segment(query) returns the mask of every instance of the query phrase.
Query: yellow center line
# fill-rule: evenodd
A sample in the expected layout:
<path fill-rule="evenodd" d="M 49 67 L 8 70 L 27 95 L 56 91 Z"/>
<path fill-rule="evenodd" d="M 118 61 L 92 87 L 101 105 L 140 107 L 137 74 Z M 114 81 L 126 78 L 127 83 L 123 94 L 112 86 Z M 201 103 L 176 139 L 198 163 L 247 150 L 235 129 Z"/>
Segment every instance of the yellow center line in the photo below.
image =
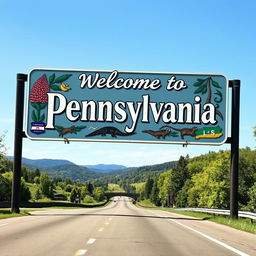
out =
<path fill-rule="evenodd" d="M 105 229 L 102 227 L 97 231 L 101 232 Z"/>
<path fill-rule="evenodd" d="M 81 256 L 86 254 L 87 250 L 83 249 L 79 249 L 79 251 L 78 249 L 74 255 L 75 256 Z"/>

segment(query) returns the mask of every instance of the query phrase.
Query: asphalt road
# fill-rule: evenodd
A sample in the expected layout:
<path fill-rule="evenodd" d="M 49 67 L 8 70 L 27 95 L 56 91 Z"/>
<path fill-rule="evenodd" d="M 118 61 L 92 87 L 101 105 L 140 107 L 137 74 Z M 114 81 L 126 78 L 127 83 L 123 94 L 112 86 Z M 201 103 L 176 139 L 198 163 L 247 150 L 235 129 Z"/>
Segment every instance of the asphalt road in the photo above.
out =
<path fill-rule="evenodd" d="M 150 210 L 138 208 L 131 203 L 128 198 L 117 198 L 114 202 L 105 208 L 89 209 L 54 209 L 42 211 L 33 211 L 31 216 L 22 217 L 0 220 L 0 256 L 75 256 L 87 255 L 102 256 L 100 255 L 127 256 L 135 255 L 142 256 L 158 256 L 162 255 L 175 256 L 187 255 L 194 256 L 207 256 L 256 255 L 256 235 L 250 234 L 207 221 L 194 218 L 161 211 Z"/>

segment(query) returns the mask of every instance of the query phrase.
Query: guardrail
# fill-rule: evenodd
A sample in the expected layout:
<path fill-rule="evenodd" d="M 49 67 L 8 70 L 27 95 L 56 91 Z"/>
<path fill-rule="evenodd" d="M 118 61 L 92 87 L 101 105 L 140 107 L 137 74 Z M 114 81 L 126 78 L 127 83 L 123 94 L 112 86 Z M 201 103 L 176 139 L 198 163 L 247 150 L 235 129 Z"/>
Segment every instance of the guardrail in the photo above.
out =
<path fill-rule="evenodd" d="M 229 216 L 230 214 L 230 210 L 226 210 L 202 208 L 174 208 L 175 210 L 186 211 L 192 211 L 197 212 L 208 213 L 220 215 L 225 215 Z M 246 218 L 250 219 L 253 223 L 253 220 L 256 220 L 256 213 L 251 212 L 247 211 L 239 211 L 238 214 L 239 217 L 242 218 Z"/>

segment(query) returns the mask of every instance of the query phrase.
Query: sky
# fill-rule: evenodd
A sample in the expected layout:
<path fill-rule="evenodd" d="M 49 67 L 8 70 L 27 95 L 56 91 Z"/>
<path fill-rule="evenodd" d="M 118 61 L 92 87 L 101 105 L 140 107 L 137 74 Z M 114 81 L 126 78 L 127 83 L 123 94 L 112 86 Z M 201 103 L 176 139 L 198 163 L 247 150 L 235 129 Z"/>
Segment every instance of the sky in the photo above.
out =
<path fill-rule="evenodd" d="M 126 1 L 103 0 L 87 1 L 83 0 L 63 1 L 10 1 L 0 0 L 0 70 L 1 78 L 0 87 L 2 92 L 0 96 L 0 134 L 5 134 L 6 154 L 13 155 L 14 140 L 16 84 L 16 73 L 27 73 L 34 68 L 77 69 L 164 72 L 201 73 L 220 73 L 226 75 L 229 80 L 241 79 L 240 140 L 240 148 L 248 147 L 255 148 L 255 140 L 252 127 L 256 125 L 255 104 L 256 89 L 254 80 L 256 63 L 256 1 L 250 0 L 245 2 L 236 0 L 196 1 L 156 1 L 146 0 L 136 1 L 132 0 Z M 229 143 L 221 146 L 194 146 L 183 147 L 179 145 L 85 142 L 73 142 L 69 144 L 47 141 L 41 142 L 23 139 L 23 157 L 34 159 L 48 158 L 57 159 L 66 159 L 78 164 L 122 164 L 128 167 L 156 164 L 176 160 L 182 155 L 196 156 L 211 151 L 230 149 Z M 229 116 L 232 111 L 229 105 Z"/>

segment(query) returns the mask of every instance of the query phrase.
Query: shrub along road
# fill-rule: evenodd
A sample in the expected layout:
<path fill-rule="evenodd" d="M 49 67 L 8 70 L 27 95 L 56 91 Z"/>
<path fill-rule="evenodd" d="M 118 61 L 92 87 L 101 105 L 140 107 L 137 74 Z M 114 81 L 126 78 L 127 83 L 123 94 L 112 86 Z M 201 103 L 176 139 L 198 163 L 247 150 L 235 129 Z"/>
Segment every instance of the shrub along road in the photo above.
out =
<path fill-rule="evenodd" d="M 42 256 L 53 256 L 60 255 L 64 256 L 83 255 L 123 255 L 147 255 L 151 256 L 160 255 L 184 256 L 199 255 L 215 256 L 222 255 L 241 255 L 243 256 L 256 254 L 255 235 L 236 230 L 222 225 L 190 217 L 162 211 L 142 209 L 135 207 L 128 198 L 121 197 L 114 200 L 111 204 L 104 208 L 86 209 L 53 209 L 32 212 L 30 216 L 0 220 L 0 256 L 7 256 L 11 255 L 30 256 L 35 255 Z"/>

